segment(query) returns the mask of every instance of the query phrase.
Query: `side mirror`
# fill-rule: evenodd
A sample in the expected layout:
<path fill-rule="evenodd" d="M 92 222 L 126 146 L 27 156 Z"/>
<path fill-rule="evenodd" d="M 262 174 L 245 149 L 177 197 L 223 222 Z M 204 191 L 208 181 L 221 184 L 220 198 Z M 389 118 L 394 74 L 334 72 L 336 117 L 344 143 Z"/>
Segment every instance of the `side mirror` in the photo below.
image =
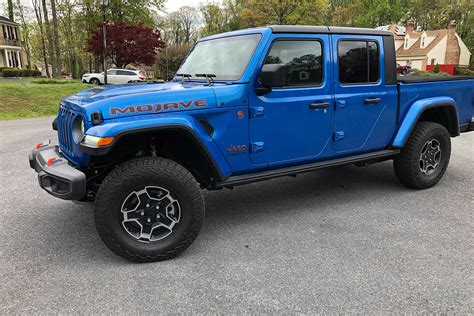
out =
<path fill-rule="evenodd" d="M 272 88 L 277 87 L 284 87 L 286 84 L 286 67 L 281 64 L 265 64 L 262 68 L 260 75 L 260 80 L 262 87 L 256 89 L 257 95 L 263 95 L 271 92 Z"/>

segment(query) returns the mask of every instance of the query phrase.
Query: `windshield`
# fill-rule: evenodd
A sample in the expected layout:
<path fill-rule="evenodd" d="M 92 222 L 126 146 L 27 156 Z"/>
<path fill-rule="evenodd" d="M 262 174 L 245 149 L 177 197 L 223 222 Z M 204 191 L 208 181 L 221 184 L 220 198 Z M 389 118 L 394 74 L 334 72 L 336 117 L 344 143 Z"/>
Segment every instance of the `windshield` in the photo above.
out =
<path fill-rule="evenodd" d="M 241 78 L 256 48 L 261 37 L 259 34 L 248 35 L 220 38 L 197 43 L 176 74 L 190 74 L 194 79 L 196 74 L 214 74 L 216 80 L 237 80 Z"/>

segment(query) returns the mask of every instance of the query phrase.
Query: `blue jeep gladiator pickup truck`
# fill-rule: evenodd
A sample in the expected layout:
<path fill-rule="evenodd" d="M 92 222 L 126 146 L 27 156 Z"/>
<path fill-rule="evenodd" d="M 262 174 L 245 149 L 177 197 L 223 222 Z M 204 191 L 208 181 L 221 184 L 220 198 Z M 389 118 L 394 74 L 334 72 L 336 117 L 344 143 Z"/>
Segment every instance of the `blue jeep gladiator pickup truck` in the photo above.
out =
<path fill-rule="evenodd" d="M 59 146 L 39 142 L 29 156 L 30 166 L 38 173 L 39 185 L 51 195 L 66 200 L 95 201 L 95 222 L 100 237 L 113 252 L 132 261 L 145 262 L 173 258 L 187 248 L 197 236 L 203 222 L 205 209 L 201 189 L 214 190 L 344 164 L 365 164 L 393 159 L 396 176 L 404 184 L 415 189 L 427 189 L 440 181 L 448 165 L 451 149 L 450 138 L 474 129 L 474 79 L 464 77 L 397 77 L 394 44 L 391 33 L 380 30 L 316 26 L 272 26 L 226 33 L 203 38 L 196 43 L 171 82 L 95 87 L 64 99 L 52 127 L 58 132 Z"/>

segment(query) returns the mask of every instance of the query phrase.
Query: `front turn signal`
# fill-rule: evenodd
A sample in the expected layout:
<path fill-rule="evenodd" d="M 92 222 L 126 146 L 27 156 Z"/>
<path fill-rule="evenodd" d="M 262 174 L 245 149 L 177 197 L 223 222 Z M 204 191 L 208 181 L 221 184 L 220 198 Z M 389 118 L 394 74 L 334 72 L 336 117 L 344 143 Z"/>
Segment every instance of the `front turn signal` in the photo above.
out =
<path fill-rule="evenodd" d="M 83 144 L 87 146 L 94 147 L 104 147 L 109 145 L 114 141 L 114 137 L 98 137 L 89 135 L 85 135 L 85 137 L 83 139 Z"/>
<path fill-rule="evenodd" d="M 103 138 L 99 138 L 99 140 L 97 144 L 97 146 L 101 147 L 103 146 L 107 146 L 111 144 L 113 142 L 114 138 L 115 137 L 105 137 Z"/>

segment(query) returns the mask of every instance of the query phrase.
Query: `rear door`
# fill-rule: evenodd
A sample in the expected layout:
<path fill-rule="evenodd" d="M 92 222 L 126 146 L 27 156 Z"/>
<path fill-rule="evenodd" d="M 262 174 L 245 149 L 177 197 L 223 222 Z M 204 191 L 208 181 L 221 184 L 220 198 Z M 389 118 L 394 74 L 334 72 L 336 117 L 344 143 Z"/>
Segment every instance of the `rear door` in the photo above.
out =
<path fill-rule="evenodd" d="M 344 153 L 370 151 L 384 148 L 392 137 L 396 119 L 397 103 L 397 96 L 396 85 L 386 86 L 385 81 L 384 58 L 384 49 L 382 36 L 346 35 L 332 35 L 334 67 L 334 99 L 335 103 L 333 148 L 335 152 Z"/>
<path fill-rule="evenodd" d="M 262 59 L 259 65 L 259 69 L 265 64 L 285 64 L 287 73 L 287 83 L 285 87 L 279 88 L 273 88 L 271 92 L 262 96 L 256 95 L 255 91 L 251 90 L 250 95 L 250 123 L 251 161 L 255 164 L 286 164 L 318 157 L 326 146 L 330 144 L 332 119 L 332 73 L 329 66 L 330 52 L 329 36 L 325 34 L 312 34 L 296 35 L 274 34 L 269 42 L 266 55 Z M 259 80 L 255 77 L 254 88 L 260 86 Z"/>

